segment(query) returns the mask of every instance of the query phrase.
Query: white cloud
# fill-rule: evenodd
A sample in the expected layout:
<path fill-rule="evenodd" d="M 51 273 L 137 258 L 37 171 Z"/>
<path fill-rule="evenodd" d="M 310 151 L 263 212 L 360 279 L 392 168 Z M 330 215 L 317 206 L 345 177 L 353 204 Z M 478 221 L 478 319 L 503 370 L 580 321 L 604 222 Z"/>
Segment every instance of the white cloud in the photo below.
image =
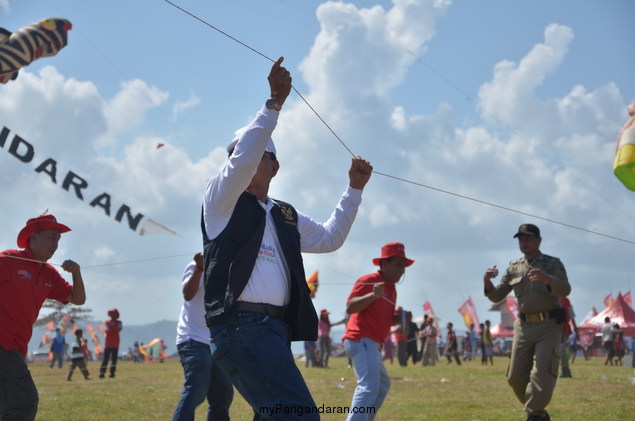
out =
<path fill-rule="evenodd" d="M 200 104 L 201 100 L 194 91 L 192 91 L 189 98 L 184 101 L 179 101 L 175 103 L 172 114 L 174 118 L 178 117 L 181 114 L 189 109 L 194 107 Z"/>
<path fill-rule="evenodd" d="M 157 88 L 148 86 L 145 81 L 135 79 L 135 80 L 124 82 L 122 86 L 122 90 L 111 100 L 106 102 L 105 109 L 105 113 L 111 130 L 118 132 L 132 128 L 140 124 L 146 111 L 162 104 L 168 99 L 169 94 L 161 91 Z"/>

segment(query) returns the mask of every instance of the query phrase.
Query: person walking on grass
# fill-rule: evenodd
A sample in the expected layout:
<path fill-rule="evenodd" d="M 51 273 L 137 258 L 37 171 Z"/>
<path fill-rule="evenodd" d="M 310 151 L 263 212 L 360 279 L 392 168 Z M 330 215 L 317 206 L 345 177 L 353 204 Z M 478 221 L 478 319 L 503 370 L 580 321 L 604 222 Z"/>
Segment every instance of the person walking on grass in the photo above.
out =
<path fill-rule="evenodd" d="M 564 266 L 558 258 L 546 255 L 540 251 L 541 237 L 539 228 L 532 224 L 522 224 L 515 235 L 523 257 L 511 263 L 503 275 L 498 285 L 494 286 L 490 280 L 498 275 L 498 269 L 494 266 L 487 269 L 483 277 L 485 295 L 493 302 L 500 302 L 513 290 L 517 298 L 519 314 L 514 323 L 514 336 L 508 376 L 508 382 L 527 414 L 527 421 L 550 421 L 550 414 L 545 410 L 552 397 L 557 379 L 563 328 L 562 324 L 566 322 L 566 312 L 560 305 L 560 299 L 570 294 L 571 289 Z"/>
<path fill-rule="evenodd" d="M 82 329 L 77 329 L 74 333 L 75 337 L 72 348 L 71 353 L 71 362 L 68 373 L 67 378 L 68 381 L 71 381 L 73 373 L 76 367 L 79 367 L 80 370 L 86 381 L 87 380 L 91 380 L 86 364 L 88 358 L 87 351 L 87 347 L 84 338 L 82 337 L 83 333 Z"/>

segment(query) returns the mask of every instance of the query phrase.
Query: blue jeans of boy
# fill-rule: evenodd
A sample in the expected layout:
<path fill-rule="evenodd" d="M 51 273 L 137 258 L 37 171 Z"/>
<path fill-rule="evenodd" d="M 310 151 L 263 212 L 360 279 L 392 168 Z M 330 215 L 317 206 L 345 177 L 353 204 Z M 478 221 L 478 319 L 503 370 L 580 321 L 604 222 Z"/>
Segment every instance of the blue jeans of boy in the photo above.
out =
<path fill-rule="evenodd" d="M 225 322 L 210 327 L 212 357 L 229 377 L 232 383 L 254 410 L 254 420 L 300 420 L 305 421 L 320 420 L 315 403 L 297 366 L 290 348 L 290 328 L 283 320 L 263 314 L 248 312 L 233 312 Z"/>
<path fill-rule="evenodd" d="M 184 421 L 194 420 L 195 409 L 207 398 L 208 404 L 207 421 L 218 420 L 222 421 L 229 420 L 229 408 L 233 399 L 233 386 L 219 367 L 213 363 L 209 344 L 189 340 L 176 345 L 184 372 L 184 383 L 181 395 L 173 416 L 173 421 Z"/>
<path fill-rule="evenodd" d="M 344 348 L 348 357 L 352 360 L 354 369 L 357 379 L 357 386 L 351 404 L 351 411 L 348 416 L 347 421 L 369 420 L 373 420 L 387 395 L 390 388 L 390 379 L 383 363 L 379 344 L 368 338 L 363 338 L 358 342 L 347 339 L 344 342 Z"/>

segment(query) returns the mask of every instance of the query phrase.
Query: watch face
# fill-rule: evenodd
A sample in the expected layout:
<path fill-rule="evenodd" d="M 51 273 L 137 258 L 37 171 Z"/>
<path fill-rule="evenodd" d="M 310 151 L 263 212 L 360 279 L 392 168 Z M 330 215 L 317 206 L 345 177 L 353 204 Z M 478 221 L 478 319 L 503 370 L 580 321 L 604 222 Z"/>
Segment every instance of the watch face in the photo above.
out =
<path fill-rule="evenodd" d="M 265 104 L 267 108 L 272 109 L 276 109 L 274 110 L 280 111 L 281 108 L 277 101 L 274 99 L 271 98 L 267 100 Z"/>

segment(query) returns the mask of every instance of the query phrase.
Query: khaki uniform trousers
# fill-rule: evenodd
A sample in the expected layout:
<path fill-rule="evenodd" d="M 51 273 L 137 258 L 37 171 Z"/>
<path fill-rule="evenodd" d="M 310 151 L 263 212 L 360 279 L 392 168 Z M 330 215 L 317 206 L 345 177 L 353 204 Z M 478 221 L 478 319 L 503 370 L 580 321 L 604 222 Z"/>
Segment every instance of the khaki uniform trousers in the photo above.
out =
<path fill-rule="evenodd" d="M 510 363 L 508 371 L 508 382 L 519 400 L 524 406 L 525 411 L 530 414 L 543 414 L 552 397 L 558 375 L 558 371 L 560 359 L 560 349 L 563 327 L 552 318 L 539 323 L 530 323 L 517 319 L 514 323 L 514 336 Z"/>

